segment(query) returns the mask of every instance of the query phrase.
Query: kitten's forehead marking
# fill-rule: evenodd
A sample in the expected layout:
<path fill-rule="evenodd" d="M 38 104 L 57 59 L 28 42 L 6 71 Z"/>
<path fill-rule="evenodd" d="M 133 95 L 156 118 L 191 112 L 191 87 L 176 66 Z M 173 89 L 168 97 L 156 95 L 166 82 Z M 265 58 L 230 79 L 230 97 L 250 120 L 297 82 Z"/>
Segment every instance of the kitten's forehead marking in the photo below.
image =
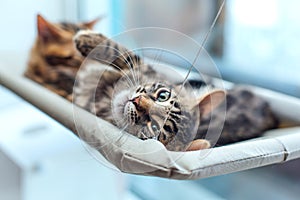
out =
<path fill-rule="evenodd" d="M 136 93 L 146 93 L 146 91 L 145 87 L 141 86 L 139 86 L 136 91 Z"/>
<path fill-rule="evenodd" d="M 144 87 L 147 92 L 151 93 L 155 93 L 158 89 L 163 88 L 169 87 L 164 84 L 160 82 L 156 82 L 158 83 L 150 83 L 145 85 Z"/>

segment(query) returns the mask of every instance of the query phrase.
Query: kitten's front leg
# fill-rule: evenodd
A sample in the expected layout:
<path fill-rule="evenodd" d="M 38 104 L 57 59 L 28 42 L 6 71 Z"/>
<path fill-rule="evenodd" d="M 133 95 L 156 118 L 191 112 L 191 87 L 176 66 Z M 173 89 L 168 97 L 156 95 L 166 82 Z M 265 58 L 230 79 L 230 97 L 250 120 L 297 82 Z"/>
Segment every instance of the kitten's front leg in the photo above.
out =
<path fill-rule="evenodd" d="M 77 50 L 85 57 L 87 57 L 90 52 L 97 47 L 97 45 L 101 44 L 104 41 L 108 39 L 103 35 L 90 30 L 84 30 L 80 31 L 75 35 L 73 40 L 74 40 Z"/>
<path fill-rule="evenodd" d="M 92 31 L 88 30 L 82 30 L 77 33 L 74 38 L 74 42 L 77 49 L 85 58 L 90 54 L 91 58 L 100 62 L 104 64 L 110 65 L 118 70 L 124 70 L 136 67 L 142 64 L 140 57 L 131 51 L 130 51 L 121 45 L 114 41 L 108 38 L 102 34 Z"/>
<path fill-rule="evenodd" d="M 207 149 L 211 147 L 210 142 L 208 140 L 202 139 L 199 139 L 192 141 L 186 151 L 194 151 L 198 150 Z"/>

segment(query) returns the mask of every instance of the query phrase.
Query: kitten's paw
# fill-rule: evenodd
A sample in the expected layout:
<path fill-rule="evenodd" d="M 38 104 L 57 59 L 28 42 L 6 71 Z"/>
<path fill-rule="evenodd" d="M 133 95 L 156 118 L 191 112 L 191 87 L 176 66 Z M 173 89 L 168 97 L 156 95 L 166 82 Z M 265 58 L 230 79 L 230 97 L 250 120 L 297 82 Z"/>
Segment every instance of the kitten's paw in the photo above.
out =
<path fill-rule="evenodd" d="M 210 142 L 208 140 L 202 139 L 199 139 L 192 141 L 189 146 L 187 150 L 185 151 L 194 151 L 198 150 L 207 149 L 211 147 Z"/>
<path fill-rule="evenodd" d="M 94 34 L 98 34 L 98 33 L 92 30 L 87 30 L 89 29 L 85 30 L 81 30 L 77 32 L 73 38 L 74 41 L 79 40 L 80 40 L 80 38 L 84 36 L 88 36 Z"/>
<path fill-rule="evenodd" d="M 106 37 L 101 34 L 91 30 L 80 30 L 73 38 L 74 43 L 78 51 L 85 57 L 98 45 L 102 42 L 107 39 Z"/>

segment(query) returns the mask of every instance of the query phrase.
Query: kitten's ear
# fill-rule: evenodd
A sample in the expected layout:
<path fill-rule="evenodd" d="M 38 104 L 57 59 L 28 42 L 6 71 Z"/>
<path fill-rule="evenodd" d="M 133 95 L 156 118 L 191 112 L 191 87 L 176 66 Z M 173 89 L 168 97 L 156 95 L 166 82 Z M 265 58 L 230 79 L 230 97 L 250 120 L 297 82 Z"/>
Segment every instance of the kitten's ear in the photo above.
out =
<path fill-rule="evenodd" d="M 98 17 L 95 19 L 88 22 L 84 22 L 83 25 L 84 26 L 88 28 L 89 29 L 93 29 L 96 24 L 104 18 L 105 17 L 101 16 L 99 17 Z"/>
<path fill-rule="evenodd" d="M 50 40 L 57 39 L 63 36 L 62 35 L 63 30 L 51 23 L 46 20 L 40 15 L 38 13 L 37 17 L 37 21 L 38 35 L 42 40 L 46 42 Z"/>
<path fill-rule="evenodd" d="M 205 116 L 210 113 L 210 112 L 221 104 L 224 100 L 226 96 L 226 94 L 224 90 L 215 90 L 213 91 L 212 91 L 201 98 L 199 99 L 198 104 L 200 112 L 201 117 Z"/>

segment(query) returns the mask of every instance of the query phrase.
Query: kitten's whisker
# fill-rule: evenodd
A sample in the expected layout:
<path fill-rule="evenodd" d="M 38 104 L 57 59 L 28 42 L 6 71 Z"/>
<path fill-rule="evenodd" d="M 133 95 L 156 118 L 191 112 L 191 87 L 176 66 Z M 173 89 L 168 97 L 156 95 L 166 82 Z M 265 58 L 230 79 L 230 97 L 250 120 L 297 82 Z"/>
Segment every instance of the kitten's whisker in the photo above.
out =
<path fill-rule="evenodd" d="M 125 59 L 125 56 L 123 56 L 125 62 L 128 67 L 129 65 L 129 69 L 133 71 L 132 72 L 133 76 L 135 76 L 134 67 L 135 69 L 135 63 L 131 56 L 130 52 L 128 51 L 123 52 L 126 54 L 127 58 L 128 58 L 130 59 Z"/>
<path fill-rule="evenodd" d="M 140 66 L 144 66 L 145 64 L 144 60 L 145 59 L 141 59 L 140 64 Z M 145 80 L 144 77 L 144 73 L 140 73 L 141 79 L 141 80 Z M 141 71 L 140 67 L 139 70 Z M 142 57 L 144 58 L 144 56 Z M 148 65 L 148 64 L 147 63 L 147 65 Z"/>
<path fill-rule="evenodd" d="M 129 53 L 129 51 L 125 48 L 123 48 L 127 50 L 123 50 L 125 51 L 123 53 L 122 51 L 118 49 L 113 47 L 112 49 L 114 49 L 117 53 L 118 51 L 119 56 L 118 58 L 121 59 L 120 57 L 121 57 L 125 60 L 123 60 L 126 65 L 127 67 L 128 65 L 129 70 L 131 73 L 133 77 L 133 79 L 136 85 L 137 83 L 135 77 L 135 75 L 133 71 L 132 70 L 133 66 L 131 68 L 131 65 L 127 63 L 129 63 L 129 60 L 133 63 L 131 64 L 134 65 L 134 63 Z M 129 59 L 128 61 L 127 58 L 123 55 L 125 54 L 127 55 Z"/>
<path fill-rule="evenodd" d="M 157 61 L 160 59 L 163 52 L 162 49 L 158 49 L 158 52 L 152 62 L 152 65 L 156 65 L 160 62 Z"/>
<path fill-rule="evenodd" d="M 116 146 L 120 147 L 127 141 L 122 142 L 124 143 L 119 143 L 121 139 L 126 135 L 122 133 L 128 126 L 128 124 L 126 125 L 121 129 L 119 133 L 121 133 L 120 136 L 121 137 L 118 137 L 115 141 L 114 139 L 111 143 L 115 144 L 115 146 L 118 142 L 119 144 Z M 112 148 L 109 152 L 108 150 L 109 153 L 113 151 L 113 150 Z"/>
<path fill-rule="evenodd" d="M 95 143 L 96 145 L 100 143 L 98 142 L 90 141 L 86 141 L 84 142 L 92 146 L 95 146 Z M 103 145 L 102 144 L 102 146 L 103 146 Z"/>
<path fill-rule="evenodd" d="M 141 135 L 145 138 L 149 138 L 141 131 L 140 130 Z"/>
<path fill-rule="evenodd" d="M 116 120 L 114 121 L 118 124 L 126 124 L 127 120 L 123 118 L 124 119 Z"/>
<path fill-rule="evenodd" d="M 155 57 L 152 61 L 151 65 L 154 66 L 160 63 L 161 57 L 163 53 L 163 50 L 162 49 L 158 49 L 158 51 L 155 56 Z"/>
<path fill-rule="evenodd" d="M 126 65 L 129 69 L 131 73 L 136 84 L 136 86 L 139 85 L 139 79 L 138 75 L 135 70 L 136 67 L 137 69 L 140 65 L 140 60 L 138 56 L 133 53 L 132 53 L 128 50 L 126 50 L 123 54 L 119 54 L 123 57 L 124 60 L 123 60 Z M 124 55 L 125 53 L 126 57 L 127 55 L 127 59 Z M 135 59 L 132 58 L 137 58 Z"/>
<path fill-rule="evenodd" d="M 143 61 L 142 63 L 140 58 L 138 61 L 137 59 L 137 62 L 133 64 L 133 69 L 136 73 L 137 84 L 136 86 L 140 85 L 140 75 L 142 74 L 140 70 L 140 69 L 143 65 Z"/>
<path fill-rule="evenodd" d="M 135 85 L 135 82 L 132 82 L 135 80 L 132 81 L 131 77 L 127 74 L 129 73 L 127 73 L 121 68 L 115 64 L 110 64 L 112 65 L 119 70 L 120 70 L 123 75 L 126 79 L 127 80 L 127 84 L 130 84 L 127 86 L 132 87 L 136 86 Z"/>
<path fill-rule="evenodd" d="M 119 142 L 122 137 L 124 137 L 124 134 L 121 134 L 122 135 L 115 140 L 114 139 L 106 143 L 96 147 L 97 144 L 99 144 L 99 142 L 85 142 L 88 144 L 92 145 L 95 149 L 100 150 L 104 147 L 113 143 Z M 126 125 L 122 130 L 121 128 L 120 132 L 121 133 L 126 129 L 128 125 Z"/>
<path fill-rule="evenodd" d="M 203 40 L 201 45 L 196 55 L 196 56 L 188 70 L 188 71 L 180 88 L 177 95 L 179 96 L 186 83 L 191 72 L 194 67 L 195 64 L 199 57 L 201 52 L 202 52 L 202 49 L 205 45 L 216 23 L 224 7 L 226 0 L 223 0 L 221 5 L 208 31 L 205 36 L 204 40 Z M 168 112 L 163 124 L 162 128 L 161 126 L 161 130 L 162 132 L 163 127 L 166 123 L 170 115 L 171 111 L 175 104 L 175 100 L 172 105 L 171 103 L 170 109 Z"/>
<path fill-rule="evenodd" d="M 135 68 L 138 67 L 138 63 L 135 63 L 139 61 L 137 59 L 136 62 L 133 60 L 131 56 L 129 51 L 127 51 L 124 53 L 128 56 L 126 57 L 130 59 L 128 60 L 129 59 L 125 59 L 124 55 L 123 58 L 124 56 L 124 61 L 129 68 L 130 72 L 131 71 L 134 81 L 135 79 L 136 86 L 139 85 L 139 81 L 136 79 L 138 79 L 137 74 L 135 71 Z M 132 65 L 130 64 L 131 62 L 132 64 Z"/>
<path fill-rule="evenodd" d="M 122 76 L 123 74 L 124 76 L 130 85 L 131 86 L 133 87 L 135 85 L 132 81 L 131 79 L 125 71 L 121 68 L 115 64 L 112 63 L 107 61 L 102 60 L 98 58 L 93 58 L 96 60 L 100 61 L 100 62 L 109 66 L 111 66 L 117 69 L 121 72 Z"/>
<path fill-rule="evenodd" d="M 126 48 L 120 47 L 119 47 L 120 49 L 113 47 L 109 46 L 108 48 L 113 49 L 116 54 L 117 54 L 115 59 L 122 59 L 122 58 L 125 60 L 121 60 L 125 63 L 126 63 L 126 59 L 124 55 L 123 56 L 123 51 L 124 51 L 125 54 L 127 50 L 125 51 L 124 49 L 122 52 L 121 50 Z M 106 64 L 114 67 L 121 71 L 125 70 L 123 69 L 119 66 L 117 66 L 117 65 L 113 63 L 113 60 L 109 60 L 109 61 L 97 58 L 98 57 L 94 57 L 94 59 Z M 135 84 L 131 84 L 134 86 L 136 83 L 136 80 L 134 79 L 134 75 L 131 70 L 129 66 L 129 71 L 130 71 L 133 77 L 133 82 L 134 80 Z M 124 75 L 126 74 L 124 73 L 123 73 Z"/>
<path fill-rule="evenodd" d="M 127 128 L 129 124 L 126 124 L 120 131 L 121 135 L 117 140 L 118 143 L 120 141 L 122 137 L 124 137 L 125 134 L 123 133 Z M 125 141 L 124 140 L 124 142 L 125 142 Z"/>
<path fill-rule="evenodd" d="M 138 74 L 137 77 L 138 81 L 138 85 L 142 84 L 140 82 L 141 79 L 140 75 L 141 77 L 141 72 L 140 68 L 142 67 L 143 63 L 140 63 L 140 64 L 136 66 L 137 74 Z"/>
<path fill-rule="evenodd" d="M 179 95 L 187 81 L 190 74 L 200 55 L 200 54 L 208 39 L 211 34 L 212 31 L 221 13 L 225 4 L 226 0 L 223 0 L 223 1 L 218 11 L 218 12 L 215 17 L 208 31 L 205 36 L 204 40 L 203 40 L 201 45 L 197 53 L 195 58 L 192 63 L 190 67 L 179 90 L 178 95 Z"/>
<path fill-rule="evenodd" d="M 136 59 L 136 64 L 134 61 L 133 65 L 133 69 L 136 73 L 135 72 L 137 81 L 137 86 L 140 85 L 140 76 L 141 72 L 140 74 L 140 68 L 142 65 L 141 59 L 137 60 Z M 137 54 L 136 56 L 140 58 Z"/>

